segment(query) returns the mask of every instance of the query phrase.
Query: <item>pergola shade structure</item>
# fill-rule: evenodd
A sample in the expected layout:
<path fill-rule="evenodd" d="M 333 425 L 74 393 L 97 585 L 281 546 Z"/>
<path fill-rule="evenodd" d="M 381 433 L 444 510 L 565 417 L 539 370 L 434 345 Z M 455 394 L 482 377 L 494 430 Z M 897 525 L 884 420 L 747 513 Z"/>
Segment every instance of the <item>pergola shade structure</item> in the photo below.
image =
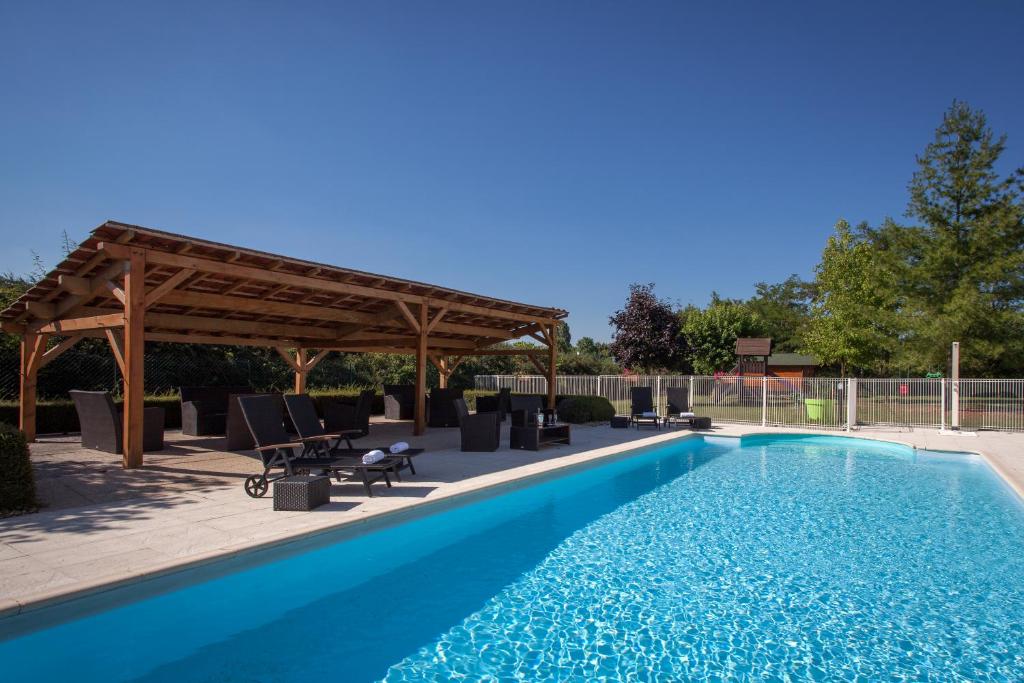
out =
<path fill-rule="evenodd" d="M 408 280 L 316 263 L 127 224 L 109 221 L 97 228 L 53 271 L 0 314 L 3 331 L 21 336 L 20 427 L 31 441 L 35 436 L 36 377 L 40 368 L 84 337 L 106 337 L 124 377 L 124 461 L 126 468 L 142 464 L 143 358 L 145 341 L 262 346 L 276 348 L 295 373 L 295 392 L 304 392 L 308 373 L 331 351 L 415 354 L 417 361 L 417 396 L 414 430 L 419 435 L 425 428 L 425 381 L 427 361 L 437 365 L 443 387 L 463 356 L 525 354 L 548 380 L 548 399 L 553 408 L 556 353 L 555 326 L 568 315 L 565 310 L 517 303 Z M 541 342 L 542 348 L 490 348 L 495 344 L 524 337 Z M 50 336 L 61 335 L 61 343 L 47 349 Z"/>

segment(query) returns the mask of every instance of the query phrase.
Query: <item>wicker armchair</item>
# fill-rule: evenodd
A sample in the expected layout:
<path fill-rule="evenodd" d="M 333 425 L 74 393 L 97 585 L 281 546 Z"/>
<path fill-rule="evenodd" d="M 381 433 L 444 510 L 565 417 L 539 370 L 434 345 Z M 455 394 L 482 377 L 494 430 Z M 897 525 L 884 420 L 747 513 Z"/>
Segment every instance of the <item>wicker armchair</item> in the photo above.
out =
<path fill-rule="evenodd" d="M 75 405 L 78 416 L 83 447 L 119 454 L 123 451 L 123 412 L 115 405 L 109 392 L 73 390 L 69 392 Z M 157 451 L 163 449 L 164 425 L 165 416 L 163 408 L 151 407 L 144 409 L 143 420 L 143 451 Z"/>
<path fill-rule="evenodd" d="M 496 412 L 470 414 L 464 399 L 460 398 L 453 401 L 453 408 L 458 417 L 461 434 L 461 452 L 494 452 L 500 447 L 500 435 L 501 425 Z"/>
<path fill-rule="evenodd" d="M 375 393 L 373 389 L 361 391 L 355 406 L 337 401 L 329 401 L 324 404 L 324 426 L 327 432 L 355 431 L 359 433 L 350 433 L 349 438 L 359 438 L 369 434 L 369 424 Z"/>
<path fill-rule="evenodd" d="M 463 398 L 463 389 L 446 389 L 436 388 L 431 390 L 428 406 L 428 427 L 456 427 L 460 425 L 459 416 L 455 407 L 454 401 Z"/>

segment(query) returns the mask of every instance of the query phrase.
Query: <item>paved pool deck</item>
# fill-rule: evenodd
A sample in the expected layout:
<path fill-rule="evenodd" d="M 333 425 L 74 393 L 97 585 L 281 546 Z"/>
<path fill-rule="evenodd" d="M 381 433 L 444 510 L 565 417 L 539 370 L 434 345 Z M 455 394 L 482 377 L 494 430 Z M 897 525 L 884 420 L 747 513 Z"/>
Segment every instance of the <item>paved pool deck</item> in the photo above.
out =
<path fill-rule="evenodd" d="M 253 500 L 243 492 L 242 480 L 261 469 L 253 452 L 225 452 L 223 439 L 168 433 L 164 451 L 147 454 L 144 468 L 124 471 L 117 456 L 81 448 L 76 436 L 41 437 L 31 450 L 43 510 L 33 514 L 0 519 L 0 617 L 178 569 L 370 519 L 383 515 L 587 462 L 646 445 L 692 436 L 690 430 L 611 429 L 608 425 L 574 426 L 572 446 L 557 446 L 534 452 L 509 450 L 506 426 L 501 449 L 493 453 L 461 453 L 458 429 L 430 429 L 425 436 L 412 437 L 410 423 L 379 420 L 363 443 L 377 445 L 403 440 L 428 451 L 415 459 L 417 474 L 403 473 L 403 481 L 389 488 L 378 482 L 373 499 L 365 496 L 360 482 L 332 483 L 331 503 L 311 512 L 273 512 L 271 496 Z M 924 449 L 978 452 L 1024 498 L 1024 434 L 982 432 L 974 436 L 954 436 L 923 429 L 860 429 L 849 433 L 724 423 L 703 434 L 722 436 L 768 433 L 832 434 L 893 441 Z"/>

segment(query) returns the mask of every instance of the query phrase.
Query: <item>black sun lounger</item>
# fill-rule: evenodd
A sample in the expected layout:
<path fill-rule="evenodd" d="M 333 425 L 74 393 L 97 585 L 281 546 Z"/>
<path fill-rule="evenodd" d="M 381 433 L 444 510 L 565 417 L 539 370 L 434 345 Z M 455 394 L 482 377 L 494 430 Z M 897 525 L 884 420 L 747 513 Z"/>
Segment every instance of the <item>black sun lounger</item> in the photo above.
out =
<path fill-rule="evenodd" d="M 361 430 L 355 429 L 329 433 L 324 429 L 317 414 L 315 404 L 308 394 L 284 395 L 285 405 L 300 438 L 304 442 L 303 456 L 314 454 L 321 456 L 329 455 L 339 448 L 342 441 L 346 443 L 348 450 L 352 449 L 350 438 L 362 436 Z"/>
<path fill-rule="evenodd" d="M 360 459 L 347 455 L 336 457 L 315 457 L 295 456 L 296 449 L 305 449 L 308 443 L 300 439 L 292 439 L 285 430 L 277 396 L 243 396 L 238 399 L 241 410 L 252 435 L 264 468 L 262 473 L 248 477 L 244 484 L 245 492 L 252 497 L 261 497 L 267 494 L 270 482 L 303 471 L 315 471 L 327 474 L 333 473 L 339 481 L 341 473 L 358 476 L 362 482 L 368 496 L 374 496 L 370 484 L 382 478 L 390 486 L 389 471 L 396 474 L 402 460 L 389 457 L 373 464 L 363 464 Z M 272 470 L 283 470 L 280 474 L 270 477 Z"/>

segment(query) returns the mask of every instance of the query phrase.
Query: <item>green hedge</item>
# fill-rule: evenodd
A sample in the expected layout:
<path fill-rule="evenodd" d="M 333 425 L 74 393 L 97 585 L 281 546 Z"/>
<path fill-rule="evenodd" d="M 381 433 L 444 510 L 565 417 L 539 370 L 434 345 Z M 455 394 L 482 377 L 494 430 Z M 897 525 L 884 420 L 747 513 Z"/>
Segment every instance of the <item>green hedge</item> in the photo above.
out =
<path fill-rule="evenodd" d="M 557 412 L 560 420 L 570 423 L 606 422 L 611 420 L 615 413 L 615 409 L 607 398 L 599 396 L 572 396 L 563 398 L 557 403 Z"/>
<path fill-rule="evenodd" d="M 37 501 L 33 473 L 30 461 L 28 445 L 22 433 L 8 424 L 0 423 L 0 514 L 13 514 L 34 511 L 37 507 Z"/>

